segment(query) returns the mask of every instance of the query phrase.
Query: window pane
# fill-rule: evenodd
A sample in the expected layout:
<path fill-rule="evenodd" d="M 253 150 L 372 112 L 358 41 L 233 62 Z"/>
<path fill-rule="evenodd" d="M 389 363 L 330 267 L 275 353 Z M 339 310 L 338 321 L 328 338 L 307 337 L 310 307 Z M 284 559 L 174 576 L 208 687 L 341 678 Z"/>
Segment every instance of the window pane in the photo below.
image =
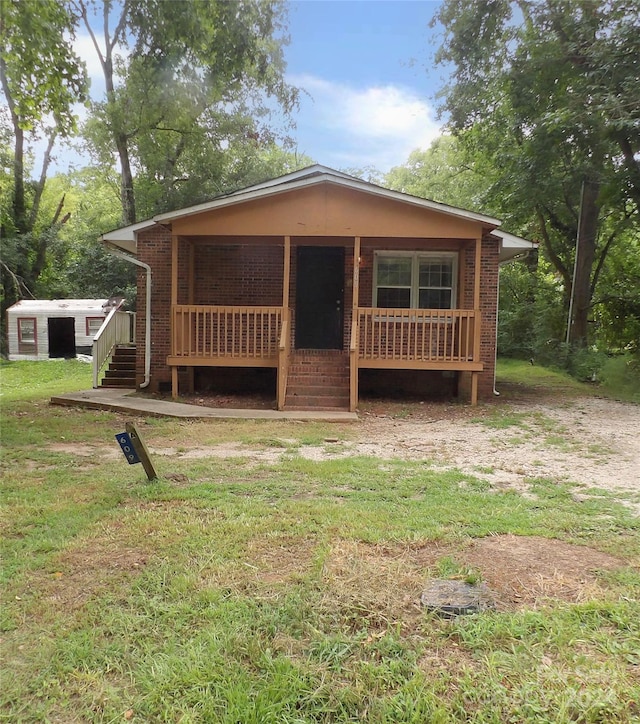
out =
<path fill-rule="evenodd" d="M 421 260 L 419 274 L 419 287 L 452 287 L 452 261 L 436 262 L 431 262 L 428 260 Z"/>
<path fill-rule="evenodd" d="M 377 291 L 377 306 L 384 308 L 410 308 L 410 288 L 391 288 L 379 287 Z"/>
<path fill-rule="evenodd" d="M 88 335 L 91 336 L 97 334 L 102 325 L 104 318 L 87 318 Z"/>
<path fill-rule="evenodd" d="M 451 289 L 421 289 L 419 293 L 419 307 L 423 309 L 447 309 L 451 308 Z"/>
<path fill-rule="evenodd" d="M 22 342 L 35 342 L 35 321 L 32 319 L 20 319 L 18 321 L 20 334 L 20 338 Z"/>
<path fill-rule="evenodd" d="M 411 257 L 401 258 L 379 257 L 377 269 L 377 286 L 405 286 L 409 287 L 411 284 L 411 271 L 412 261 Z"/>

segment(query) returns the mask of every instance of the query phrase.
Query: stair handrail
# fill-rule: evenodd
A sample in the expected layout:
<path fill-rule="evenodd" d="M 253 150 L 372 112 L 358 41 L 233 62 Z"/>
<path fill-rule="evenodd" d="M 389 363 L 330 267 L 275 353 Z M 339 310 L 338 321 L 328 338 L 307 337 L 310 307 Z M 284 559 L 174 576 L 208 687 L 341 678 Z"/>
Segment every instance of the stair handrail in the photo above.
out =
<path fill-rule="evenodd" d="M 130 313 L 120 311 L 124 301 L 124 299 L 112 308 L 94 338 L 92 349 L 93 387 L 97 388 L 99 384 L 99 377 L 101 371 L 111 356 L 117 344 L 127 344 L 132 342 L 130 318 Z"/>

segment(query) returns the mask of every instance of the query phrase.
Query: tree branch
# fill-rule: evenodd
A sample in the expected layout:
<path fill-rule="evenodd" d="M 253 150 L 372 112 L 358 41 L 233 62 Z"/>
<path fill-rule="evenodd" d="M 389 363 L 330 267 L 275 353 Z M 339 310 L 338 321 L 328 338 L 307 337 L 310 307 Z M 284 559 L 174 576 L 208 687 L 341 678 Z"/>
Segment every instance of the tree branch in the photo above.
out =
<path fill-rule="evenodd" d="M 540 227 L 544 245 L 549 255 L 550 259 L 563 278 L 566 286 L 569 288 L 571 283 L 571 279 L 567 269 L 561 259 L 553 248 L 548 232 L 544 216 L 540 207 L 536 207 L 536 213 Z"/>
<path fill-rule="evenodd" d="M 57 135 L 57 131 L 54 129 L 49 137 L 47 148 L 44 155 L 42 165 L 40 177 L 39 181 L 35 185 L 35 193 L 32 207 L 29 219 L 29 229 L 32 230 L 35 224 L 41 200 L 44 190 L 49 166 L 51 162 L 51 156 Z"/>

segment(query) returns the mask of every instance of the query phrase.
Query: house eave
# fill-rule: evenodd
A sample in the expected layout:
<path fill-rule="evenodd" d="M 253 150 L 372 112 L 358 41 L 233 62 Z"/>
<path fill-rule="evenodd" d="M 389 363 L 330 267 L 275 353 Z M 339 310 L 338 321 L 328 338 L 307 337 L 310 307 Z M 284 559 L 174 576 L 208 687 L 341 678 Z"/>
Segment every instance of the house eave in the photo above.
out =
<path fill-rule="evenodd" d="M 330 173 L 320 166 L 321 170 L 296 178 L 285 177 L 280 183 L 268 182 L 201 204 L 183 209 L 154 216 L 154 222 L 164 223 L 209 211 L 227 207 L 270 196 L 274 196 L 321 184 L 329 184 L 351 189 L 418 207 L 432 210 L 450 216 L 477 222 L 490 229 L 499 226 L 500 220 L 484 215 L 377 186 L 343 174 Z"/>
<path fill-rule="evenodd" d="M 494 229 L 491 233 L 500 240 L 500 250 L 499 263 L 503 264 L 523 257 L 538 247 L 538 243 L 509 233 L 502 230 Z"/>
<path fill-rule="evenodd" d="M 152 219 L 148 220 L 114 230 L 101 235 L 99 239 L 108 246 L 110 245 L 135 256 L 137 252 L 137 233 L 151 227 L 155 226 L 156 222 Z"/>

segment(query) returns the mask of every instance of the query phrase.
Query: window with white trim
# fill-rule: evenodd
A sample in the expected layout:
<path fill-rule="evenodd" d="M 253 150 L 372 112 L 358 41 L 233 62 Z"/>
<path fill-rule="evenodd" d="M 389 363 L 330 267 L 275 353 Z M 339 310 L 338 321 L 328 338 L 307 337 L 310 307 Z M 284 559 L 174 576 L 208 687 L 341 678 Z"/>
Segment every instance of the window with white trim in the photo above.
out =
<path fill-rule="evenodd" d="M 94 337 L 100 329 L 106 317 L 102 316 L 103 317 L 86 317 L 86 335 L 90 337 Z"/>
<path fill-rule="evenodd" d="M 36 335 L 37 323 L 35 317 L 23 317 L 17 319 L 18 343 L 18 352 L 24 354 L 35 353 L 37 349 L 37 342 Z"/>
<path fill-rule="evenodd" d="M 374 284 L 374 292 L 373 307 L 385 308 L 449 309 L 455 307 L 457 270 L 457 253 L 391 252 L 381 251 L 375 253 Z"/>

